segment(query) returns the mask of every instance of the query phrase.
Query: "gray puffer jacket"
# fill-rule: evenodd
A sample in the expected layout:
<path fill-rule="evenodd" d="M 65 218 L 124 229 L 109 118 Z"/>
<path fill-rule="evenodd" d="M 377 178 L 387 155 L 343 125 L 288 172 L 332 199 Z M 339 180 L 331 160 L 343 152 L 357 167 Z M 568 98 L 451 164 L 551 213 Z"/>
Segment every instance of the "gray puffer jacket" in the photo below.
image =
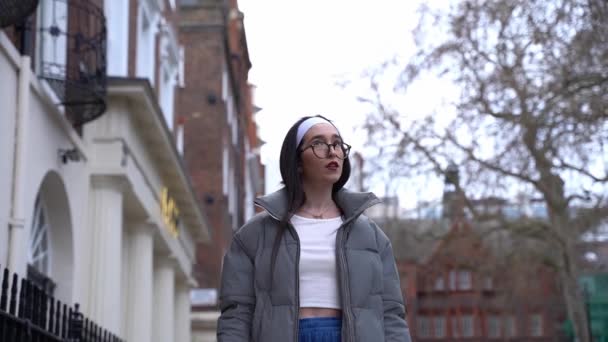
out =
<path fill-rule="evenodd" d="M 299 326 L 299 267 L 300 247 L 297 233 L 291 225 L 283 237 L 277 256 L 274 276 L 271 283 L 271 257 L 274 239 L 279 229 L 279 220 L 287 209 L 286 191 L 281 190 L 256 200 L 256 204 L 267 211 L 257 215 L 235 233 L 229 249 L 224 258 L 220 295 L 221 316 L 218 321 L 218 342 L 282 342 L 297 341 Z M 401 292 L 399 278 L 390 241 L 377 225 L 361 213 L 380 201 L 371 193 L 355 193 L 343 189 L 338 193 L 337 203 L 344 213 L 344 221 L 337 233 L 336 246 L 338 275 L 342 308 L 342 341 L 355 342 L 399 341 L 410 342 L 409 329 L 405 319 L 405 307 Z"/>

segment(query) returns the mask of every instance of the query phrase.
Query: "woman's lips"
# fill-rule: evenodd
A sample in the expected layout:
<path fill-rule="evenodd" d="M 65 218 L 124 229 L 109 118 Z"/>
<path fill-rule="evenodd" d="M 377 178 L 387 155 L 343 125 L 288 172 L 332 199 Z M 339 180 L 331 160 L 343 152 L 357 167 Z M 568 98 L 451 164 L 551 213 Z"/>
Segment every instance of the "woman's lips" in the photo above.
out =
<path fill-rule="evenodd" d="M 326 166 L 327 169 L 334 171 L 338 169 L 339 168 L 339 164 L 336 162 L 334 161 L 329 163 Z"/>

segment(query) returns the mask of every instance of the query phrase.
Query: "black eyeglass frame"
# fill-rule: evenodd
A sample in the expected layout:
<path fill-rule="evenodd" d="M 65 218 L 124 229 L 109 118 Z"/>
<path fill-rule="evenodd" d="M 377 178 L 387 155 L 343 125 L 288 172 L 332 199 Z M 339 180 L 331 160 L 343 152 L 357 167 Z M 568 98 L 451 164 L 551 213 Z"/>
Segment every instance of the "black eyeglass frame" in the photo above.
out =
<path fill-rule="evenodd" d="M 352 146 L 346 143 L 342 142 L 337 143 L 337 142 L 330 144 L 325 142 L 319 141 L 315 141 L 306 147 L 301 149 L 300 152 L 301 153 L 310 148 L 312 148 L 313 153 L 317 158 L 322 159 L 329 159 L 330 153 L 330 148 L 333 147 L 335 152 L 339 145 L 343 153 L 343 157 L 340 157 L 337 153 L 336 156 L 337 158 L 343 160 L 347 159 L 350 152 Z M 317 153 L 314 146 L 319 144 L 323 144 L 327 146 L 327 151 L 326 156 L 320 157 Z"/>

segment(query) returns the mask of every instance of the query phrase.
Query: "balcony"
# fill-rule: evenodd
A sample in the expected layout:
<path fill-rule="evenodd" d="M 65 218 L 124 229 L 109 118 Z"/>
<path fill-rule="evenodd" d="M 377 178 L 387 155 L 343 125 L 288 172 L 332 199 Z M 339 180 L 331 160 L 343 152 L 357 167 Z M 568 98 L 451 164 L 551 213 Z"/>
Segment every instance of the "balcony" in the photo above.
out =
<path fill-rule="evenodd" d="M 61 107 L 69 121 L 78 129 L 84 124 L 95 119 L 104 113 L 106 106 L 106 44 L 107 38 L 105 17 L 102 8 L 98 7 L 94 0 L 42 0 L 36 1 L 0 0 L 0 23 L 13 26 L 15 34 L 15 44 L 22 54 L 32 56 L 33 67 L 39 78 L 45 80 L 53 91 L 57 106 Z M 11 8 L 11 16 L 4 17 L 4 8 Z M 24 4 L 39 3 L 33 10 Z"/>

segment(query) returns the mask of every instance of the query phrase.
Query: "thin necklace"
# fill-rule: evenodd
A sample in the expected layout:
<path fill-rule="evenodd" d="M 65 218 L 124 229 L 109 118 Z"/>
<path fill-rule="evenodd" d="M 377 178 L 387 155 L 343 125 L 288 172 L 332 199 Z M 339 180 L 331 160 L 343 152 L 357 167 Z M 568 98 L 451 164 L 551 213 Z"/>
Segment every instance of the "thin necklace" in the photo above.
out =
<path fill-rule="evenodd" d="M 332 207 L 330 206 L 321 211 L 319 214 L 315 214 L 309 211 L 302 208 L 300 208 L 300 210 L 310 215 L 315 219 L 323 219 L 323 216 L 325 213 L 327 211 Z"/>

